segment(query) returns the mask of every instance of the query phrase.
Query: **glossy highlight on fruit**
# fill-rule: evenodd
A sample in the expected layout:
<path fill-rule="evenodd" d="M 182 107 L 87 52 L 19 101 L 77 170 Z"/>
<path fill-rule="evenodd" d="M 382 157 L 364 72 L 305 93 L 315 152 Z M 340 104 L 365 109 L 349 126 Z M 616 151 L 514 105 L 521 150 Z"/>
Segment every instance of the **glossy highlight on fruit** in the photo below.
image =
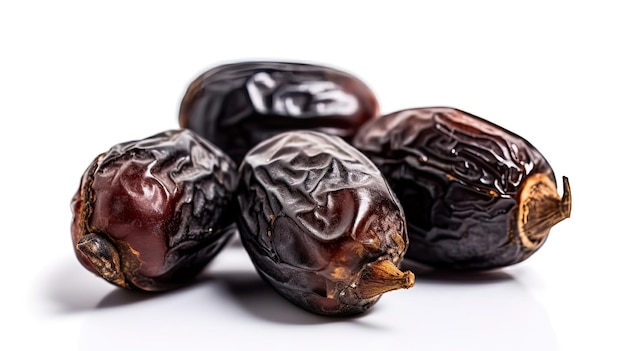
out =
<path fill-rule="evenodd" d="M 239 163 L 247 151 L 260 142 L 282 132 L 298 129 L 310 129 L 339 136 L 349 141 L 358 128 L 367 121 L 378 116 L 379 110 L 378 102 L 372 90 L 357 77 L 337 69 L 318 65 L 290 62 L 246 61 L 219 65 L 202 74 L 189 84 L 180 106 L 179 123 L 182 128 L 189 128 L 218 146 Z"/>
<path fill-rule="evenodd" d="M 414 275 L 410 272 L 402 272 L 398 268 L 406 250 L 407 240 L 405 217 L 397 199 L 376 167 L 362 154 L 338 137 L 311 131 L 294 131 L 277 135 L 259 144 L 247 154 L 240 167 L 240 185 L 237 196 L 240 212 L 237 220 L 242 242 L 260 275 L 284 297 L 293 303 L 314 313 L 339 316 L 361 313 L 370 308 L 385 292 L 414 285 Z"/>
<path fill-rule="evenodd" d="M 152 291 L 166 290 L 178 287 L 192 280 L 221 249 L 236 230 L 232 209 L 237 182 L 236 167 L 232 160 L 218 149 L 189 130 L 169 130 L 141 140 L 118 144 L 95 158 L 83 175 L 77 192 L 72 199 L 73 222 L 71 228 L 73 245 L 78 259 L 85 268 L 119 287 Z"/>
<path fill-rule="evenodd" d="M 434 107 L 403 110 L 383 116 L 363 126 L 354 139 L 354 145 L 375 163 L 383 173 L 402 204 L 406 213 L 410 243 L 406 258 L 435 267 L 463 270 L 489 269 L 511 265 L 527 259 L 544 244 L 552 226 L 571 215 L 571 197 L 569 181 L 563 176 L 564 196 L 559 196 L 553 170 L 539 151 L 523 138 L 484 119 L 454 108 Z"/>

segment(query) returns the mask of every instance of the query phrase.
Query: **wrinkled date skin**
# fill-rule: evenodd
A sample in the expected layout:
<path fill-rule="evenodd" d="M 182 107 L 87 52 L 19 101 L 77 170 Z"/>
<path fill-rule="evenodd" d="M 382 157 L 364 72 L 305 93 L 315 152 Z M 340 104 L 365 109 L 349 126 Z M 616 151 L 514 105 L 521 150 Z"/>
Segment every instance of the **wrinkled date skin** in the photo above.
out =
<path fill-rule="evenodd" d="M 543 245 L 552 226 L 570 216 L 571 198 L 568 179 L 563 177 L 564 194 L 561 198 L 557 192 L 553 170 L 543 156 L 526 140 L 490 122 L 460 110 L 442 107 L 438 108 L 422 108 L 399 111 L 382 117 L 364 126 L 355 137 L 354 145 L 371 158 L 384 174 L 406 211 L 410 244 L 406 258 L 437 267 L 464 270 L 479 270 L 507 266 L 525 260 Z"/>
<path fill-rule="evenodd" d="M 230 158 L 218 149 L 188 130 L 171 130 L 141 140 L 118 144 L 96 158 L 84 173 L 80 186 L 72 201 L 73 222 L 71 229 L 76 255 L 84 267 L 113 284 L 124 288 L 157 291 L 175 288 L 192 280 L 220 250 L 236 230 L 232 208 L 237 184 L 236 166 Z"/>
<path fill-rule="evenodd" d="M 379 114 L 379 105 L 373 91 L 356 77 L 340 70 L 312 64 L 281 62 L 240 62 L 217 66 L 196 78 L 189 86 L 181 102 L 179 120 L 180 127 L 191 129 L 215 144 L 231 156 L 237 164 L 254 145 L 276 134 L 294 129 L 311 129 L 342 137 L 349 141 L 359 127 Z"/>
<path fill-rule="evenodd" d="M 243 244 L 261 276 L 289 301 L 309 311 L 324 315 L 351 315 L 363 312 L 373 305 L 383 293 L 396 289 L 412 287 L 415 278 L 411 272 L 401 272 L 398 267 L 405 253 L 407 242 L 406 226 L 403 211 L 381 174 L 365 156 L 338 137 L 310 131 L 300 131 L 281 134 L 267 140 L 251 150 L 240 166 L 240 187 L 238 193 L 240 212 L 237 222 Z"/>

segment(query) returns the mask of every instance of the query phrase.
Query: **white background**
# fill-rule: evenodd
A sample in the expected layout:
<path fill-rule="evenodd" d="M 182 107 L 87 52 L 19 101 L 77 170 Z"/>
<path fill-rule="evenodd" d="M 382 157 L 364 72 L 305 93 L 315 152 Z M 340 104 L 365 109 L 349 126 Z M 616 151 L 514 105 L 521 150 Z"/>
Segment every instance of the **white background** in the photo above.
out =
<path fill-rule="evenodd" d="M 131 2 L 8 1 L 0 3 L 0 41 L 1 209 L 0 300 L 0 349 L 121 350 L 183 350 L 236 348 L 317 350 L 350 349 L 475 350 L 625 350 L 624 333 L 626 311 L 624 277 L 626 242 L 624 226 L 624 124 L 626 96 L 625 12 L 613 2 L 528 1 L 508 6 L 499 1 L 442 1 L 419 5 L 408 2 L 287 1 Z M 260 281 L 240 246 L 229 247 L 206 271 L 197 284 L 181 290 L 149 297 L 117 289 L 85 271 L 74 258 L 70 238 L 70 201 L 82 173 L 94 156 L 119 142 L 137 139 L 177 126 L 177 109 L 187 84 L 201 72 L 221 62 L 247 59 L 305 60 L 334 66 L 356 74 L 375 90 L 384 113 L 408 107 L 444 105 L 460 108 L 488 119 L 525 137 L 547 157 L 558 176 L 569 176 L 573 194 L 573 217 L 555 226 L 545 246 L 527 261 L 488 275 L 417 274 L 415 288 L 386 294 L 369 314 L 353 319 L 328 319 L 309 314 L 284 301 Z"/>

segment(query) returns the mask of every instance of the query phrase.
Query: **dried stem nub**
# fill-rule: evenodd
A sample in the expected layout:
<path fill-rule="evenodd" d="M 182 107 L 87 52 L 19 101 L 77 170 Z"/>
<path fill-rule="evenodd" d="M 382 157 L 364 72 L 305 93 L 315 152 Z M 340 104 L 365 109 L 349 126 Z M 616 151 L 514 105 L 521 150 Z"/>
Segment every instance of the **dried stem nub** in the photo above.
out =
<path fill-rule="evenodd" d="M 105 279 L 110 282 L 119 286 L 126 287 L 127 285 L 122 272 L 120 257 L 118 251 L 110 241 L 98 234 L 90 233 L 83 236 L 75 246 L 89 261 L 97 272 Z"/>
<path fill-rule="evenodd" d="M 563 185 L 564 187 L 563 196 L 559 196 L 555 184 L 547 175 L 541 174 L 537 174 L 528 178 L 523 185 L 520 195 L 520 202 L 518 218 L 518 231 L 523 245 L 529 249 L 534 249 L 540 245 L 544 241 L 552 227 L 563 220 L 570 217 L 571 209 L 571 190 L 568 178 L 563 176 Z"/>
<path fill-rule="evenodd" d="M 363 299 L 367 299 L 375 297 L 389 291 L 404 288 L 411 288 L 414 284 L 414 275 L 411 271 L 401 272 L 398 268 L 391 260 L 386 259 L 367 264 L 361 273 L 358 281 L 354 287 L 354 294 Z"/>

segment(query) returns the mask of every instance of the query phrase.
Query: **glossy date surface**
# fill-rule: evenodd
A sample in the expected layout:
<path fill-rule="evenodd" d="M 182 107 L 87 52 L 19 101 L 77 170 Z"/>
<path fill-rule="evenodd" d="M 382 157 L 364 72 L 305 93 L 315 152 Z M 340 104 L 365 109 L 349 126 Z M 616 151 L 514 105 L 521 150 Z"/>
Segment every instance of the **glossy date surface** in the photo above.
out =
<path fill-rule="evenodd" d="M 373 305 L 384 292 L 400 288 L 407 288 L 413 285 L 413 273 L 399 271 L 398 267 L 405 253 L 407 241 L 406 226 L 403 211 L 379 171 L 365 156 L 339 138 L 311 131 L 298 131 L 280 134 L 259 144 L 248 153 L 241 165 L 240 185 L 238 193 L 239 214 L 238 225 L 243 244 L 260 274 L 283 296 L 295 304 L 312 312 L 327 315 L 349 315 L 363 312 Z"/>
<path fill-rule="evenodd" d="M 140 140 L 117 144 L 94 160 L 83 175 L 79 188 L 72 201 L 72 239 L 77 257 L 85 268 L 118 286 L 152 291 L 172 289 L 188 282 L 214 257 L 234 232 L 233 199 L 237 183 L 237 173 L 233 161 L 215 147 L 188 130 L 171 130 Z"/>
<path fill-rule="evenodd" d="M 357 77 L 337 69 L 318 65 L 300 63 L 259 61 L 231 63 L 215 67 L 197 77 L 188 87 L 180 106 L 179 123 L 182 128 L 189 128 L 217 145 L 239 163 L 247 151 L 260 142 L 279 133 L 296 129 L 311 129 L 342 137 L 348 141 L 362 124 L 378 115 L 378 102 L 372 90 Z"/>
<path fill-rule="evenodd" d="M 453 108 L 438 107 L 410 109 L 389 114 L 365 125 L 354 138 L 354 145 L 371 158 L 385 176 L 404 207 L 407 219 L 410 244 L 406 258 L 438 267 L 458 269 L 486 269 L 510 265 L 526 259 L 544 243 L 551 227 L 568 216 L 572 207 L 568 180 L 564 178 L 565 193 L 562 198 L 558 195 L 553 170 L 539 151 L 523 138 L 481 118 Z"/>

